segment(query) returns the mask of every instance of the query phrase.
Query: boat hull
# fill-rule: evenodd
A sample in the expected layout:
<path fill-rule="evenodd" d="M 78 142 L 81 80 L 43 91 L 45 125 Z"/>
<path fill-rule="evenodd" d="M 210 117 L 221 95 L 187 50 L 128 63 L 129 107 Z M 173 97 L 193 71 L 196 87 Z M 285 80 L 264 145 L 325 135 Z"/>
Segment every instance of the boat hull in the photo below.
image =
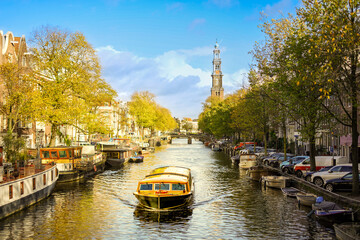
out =
<path fill-rule="evenodd" d="M 124 158 L 120 159 L 112 158 L 107 158 L 106 160 L 106 164 L 110 166 L 111 167 L 122 167 L 124 165 L 125 161 L 125 159 Z"/>
<path fill-rule="evenodd" d="M 260 166 L 255 166 L 248 169 L 248 175 L 251 179 L 255 181 L 259 181 L 263 176 L 268 176 L 272 174 L 271 171 L 269 171 Z"/>
<path fill-rule="evenodd" d="M 143 162 L 144 157 L 136 156 L 138 157 L 130 157 L 128 161 L 129 162 L 134 163 L 138 163 Z"/>
<path fill-rule="evenodd" d="M 192 197 L 192 193 L 176 196 L 160 196 L 162 195 L 156 196 L 151 196 L 141 195 L 137 193 L 133 193 L 139 201 L 141 205 L 142 205 L 147 208 L 156 209 L 164 209 L 162 210 L 176 208 L 187 205 L 191 201 Z"/>
<path fill-rule="evenodd" d="M 4 218 L 18 211 L 20 211 L 48 197 L 52 192 L 56 184 L 59 176 L 53 175 L 56 170 L 56 165 L 48 170 L 46 170 L 30 176 L 5 183 L 0 186 L 1 196 L 0 215 L 0 219 Z M 10 186 L 13 190 L 12 199 L 9 199 L 9 190 Z M 19 189 L 21 184 L 23 184 L 23 195 L 20 195 L 20 191 Z M 34 180 L 39 188 L 37 189 L 33 189 Z M 44 177 L 46 180 L 46 185 L 42 187 L 40 186 L 44 185 Z"/>
<path fill-rule="evenodd" d="M 104 171 L 105 167 L 105 161 L 101 161 L 93 165 L 93 167 L 90 167 L 86 169 L 78 170 L 77 169 L 70 171 L 60 171 L 59 173 L 59 177 L 58 182 L 61 183 L 74 181 L 78 181 L 78 180 L 93 176 Z"/>
<path fill-rule="evenodd" d="M 314 205 L 316 201 L 316 196 L 312 195 L 309 195 L 297 194 L 296 197 L 298 201 L 299 204 L 305 206 L 312 207 L 313 203 Z"/>
<path fill-rule="evenodd" d="M 287 187 L 289 184 L 289 178 L 284 177 L 280 176 L 264 176 L 266 177 L 262 177 L 262 185 L 263 183 L 265 187 L 275 188 L 279 189 Z"/>
<path fill-rule="evenodd" d="M 315 210 L 315 215 L 319 220 L 328 222 L 333 223 L 340 223 L 345 222 L 352 221 L 352 217 L 353 213 L 351 210 Z"/>
<path fill-rule="evenodd" d="M 360 225 L 359 223 L 355 223 L 349 222 L 350 223 L 335 224 L 333 225 L 337 239 L 344 240 L 353 240 L 360 239 Z"/>

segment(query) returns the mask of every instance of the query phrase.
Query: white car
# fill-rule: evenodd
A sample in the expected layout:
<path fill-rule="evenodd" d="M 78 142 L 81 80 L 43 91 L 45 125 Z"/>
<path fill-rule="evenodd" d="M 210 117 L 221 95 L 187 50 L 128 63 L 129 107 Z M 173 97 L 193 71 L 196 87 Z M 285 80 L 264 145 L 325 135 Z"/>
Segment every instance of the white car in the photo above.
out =
<path fill-rule="evenodd" d="M 347 174 L 347 173 L 352 172 L 352 164 L 342 164 L 334 166 L 327 171 L 319 172 L 315 172 L 311 177 L 311 182 L 320 187 L 323 186 L 324 182 L 329 181 L 327 180 L 333 179 L 340 178 Z"/>

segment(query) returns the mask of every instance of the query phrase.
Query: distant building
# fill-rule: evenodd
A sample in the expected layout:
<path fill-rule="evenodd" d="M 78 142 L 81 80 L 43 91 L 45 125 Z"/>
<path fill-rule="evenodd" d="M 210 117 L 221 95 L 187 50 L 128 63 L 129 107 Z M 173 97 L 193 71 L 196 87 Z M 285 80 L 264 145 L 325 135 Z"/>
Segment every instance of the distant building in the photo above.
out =
<path fill-rule="evenodd" d="M 212 60 L 213 66 L 212 80 L 211 97 L 219 97 L 222 101 L 224 98 L 224 90 L 222 86 L 222 77 L 221 64 L 220 51 L 218 43 L 216 41 L 213 52 L 213 62 Z"/>

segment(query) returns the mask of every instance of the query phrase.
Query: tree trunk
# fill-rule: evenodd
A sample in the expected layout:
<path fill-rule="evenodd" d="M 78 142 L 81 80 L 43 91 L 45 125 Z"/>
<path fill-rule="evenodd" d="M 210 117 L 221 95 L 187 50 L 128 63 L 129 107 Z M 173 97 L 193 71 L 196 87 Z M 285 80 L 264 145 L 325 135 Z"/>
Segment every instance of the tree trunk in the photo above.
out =
<path fill-rule="evenodd" d="M 57 128 L 58 126 L 54 124 L 52 124 L 51 127 L 51 131 L 50 142 L 49 146 L 51 147 L 55 147 L 56 138 L 57 134 Z"/>
<path fill-rule="evenodd" d="M 284 135 L 283 139 L 283 143 L 284 147 L 283 145 L 284 149 L 283 147 L 284 153 L 284 161 L 288 160 L 287 159 L 287 153 L 286 155 L 287 149 L 287 140 L 286 127 L 285 120 L 283 123 L 283 137 Z"/>
<path fill-rule="evenodd" d="M 351 145 L 352 153 L 352 170 L 353 176 L 359 176 L 358 163 L 359 163 L 358 144 L 358 139 L 359 135 L 357 127 L 358 117 L 358 111 L 357 106 L 358 108 L 357 98 L 356 85 L 356 81 L 354 78 L 355 87 L 352 88 L 352 140 L 352 147 Z M 359 178 L 355 177 L 353 179 L 352 189 L 352 193 L 355 194 L 359 194 Z"/>
<path fill-rule="evenodd" d="M 316 171 L 316 164 L 315 157 L 316 153 L 315 140 L 315 135 L 313 134 L 314 135 L 310 137 L 310 171 Z"/>

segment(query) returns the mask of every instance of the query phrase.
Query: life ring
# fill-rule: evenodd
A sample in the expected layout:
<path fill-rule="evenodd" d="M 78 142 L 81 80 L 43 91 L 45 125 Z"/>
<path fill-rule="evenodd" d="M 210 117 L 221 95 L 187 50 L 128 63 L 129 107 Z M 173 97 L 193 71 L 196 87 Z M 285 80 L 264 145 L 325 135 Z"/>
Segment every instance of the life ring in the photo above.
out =
<path fill-rule="evenodd" d="M 94 170 L 96 173 L 97 170 L 96 165 L 94 165 Z"/>

